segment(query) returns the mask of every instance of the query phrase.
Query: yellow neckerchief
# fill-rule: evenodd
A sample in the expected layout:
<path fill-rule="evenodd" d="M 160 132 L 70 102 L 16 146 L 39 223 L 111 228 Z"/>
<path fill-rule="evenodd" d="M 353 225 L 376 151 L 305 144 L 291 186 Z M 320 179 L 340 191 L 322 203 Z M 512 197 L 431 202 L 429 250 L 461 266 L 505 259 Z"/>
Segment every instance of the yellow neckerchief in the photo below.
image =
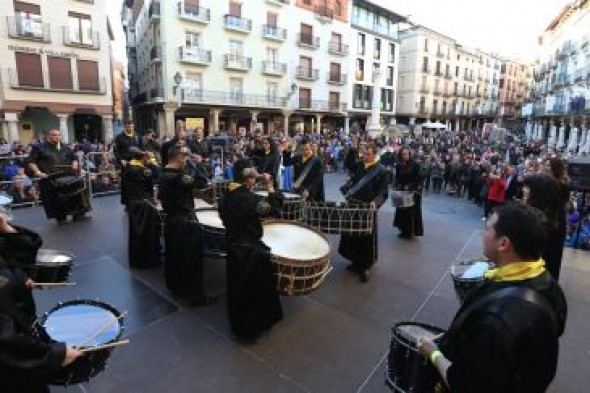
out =
<path fill-rule="evenodd" d="M 265 155 L 270 155 L 271 153 L 270 149 L 269 151 L 265 151 Z"/>
<path fill-rule="evenodd" d="M 308 161 L 312 156 L 313 158 L 313 153 L 308 156 L 307 157 L 303 155 L 302 158 L 302 163 L 306 163 L 306 161 Z"/>
<path fill-rule="evenodd" d="M 54 146 L 57 151 L 60 151 L 61 149 L 61 141 L 60 143 L 59 141 L 55 144 L 49 143 Z"/>
<path fill-rule="evenodd" d="M 368 163 L 364 163 L 364 166 L 365 170 L 369 168 L 374 165 L 376 165 L 379 161 L 379 160 L 377 157 L 373 162 L 366 164 Z"/>
<path fill-rule="evenodd" d="M 124 130 L 124 134 L 128 137 L 132 137 L 134 136 L 134 132 L 130 133 L 131 134 L 127 133 L 128 132 Z"/>
<path fill-rule="evenodd" d="M 505 265 L 498 268 L 489 270 L 484 274 L 485 278 L 493 281 L 502 282 L 522 281 L 540 276 L 545 270 L 545 262 L 541 257 L 539 260 L 532 262 L 516 262 Z"/>
<path fill-rule="evenodd" d="M 142 161 L 135 159 L 133 159 L 129 161 L 129 165 L 134 166 L 140 167 L 144 167 L 144 165 Z"/>
<path fill-rule="evenodd" d="M 228 184 L 228 191 L 230 192 L 242 186 L 242 184 L 241 183 L 233 182 L 233 181 Z"/>

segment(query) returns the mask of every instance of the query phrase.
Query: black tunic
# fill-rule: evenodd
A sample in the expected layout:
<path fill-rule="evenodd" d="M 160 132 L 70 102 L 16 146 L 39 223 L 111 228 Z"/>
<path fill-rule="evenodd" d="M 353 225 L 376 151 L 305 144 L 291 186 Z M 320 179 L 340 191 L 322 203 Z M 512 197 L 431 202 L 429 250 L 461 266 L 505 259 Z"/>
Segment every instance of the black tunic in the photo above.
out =
<path fill-rule="evenodd" d="M 76 195 L 70 196 L 62 196 L 58 195 L 57 190 L 53 184 L 51 177 L 39 180 L 39 189 L 45 212 L 48 219 L 56 218 L 61 220 L 66 218 L 67 214 L 82 214 L 91 211 L 88 192 L 84 191 Z M 72 163 L 76 158 L 72 150 L 68 147 L 62 144 L 52 144 L 48 142 L 44 142 L 33 146 L 28 161 L 38 166 L 39 170 L 49 175 L 64 173 L 70 173 Z"/>
<path fill-rule="evenodd" d="M 270 260 L 270 250 L 261 240 L 263 233 L 260 217 L 272 214 L 278 214 L 281 209 L 280 195 L 274 194 L 269 194 L 268 203 L 242 186 L 226 193 L 220 204 L 220 215 L 226 229 L 228 238 L 227 277 L 228 295 L 228 312 L 231 331 L 238 337 L 245 339 L 254 339 L 284 317 L 276 288 L 275 267 Z"/>
<path fill-rule="evenodd" d="M 396 211 L 393 225 L 399 229 L 402 235 L 407 237 L 416 236 L 423 236 L 424 232 L 422 218 L 421 202 L 422 180 L 420 173 L 420 167 L 418 163 L 411 161 L 407 164 L 401 163 L 396 164 L 395 187 L 396 190 L 414 191 L 414 206 L 407 208 L 396 208 Z"/>
<path fill-rule="evenodd" d="M 61 364 L 65 358 L 66 346 L 62 343 L 45 343 L 33 334 L 31 327 L 36 318 L 34 301 L 30 290 L 25 286 L 26 276 L 20 269 L 11 267 L 0 257 L 0 385 L 2 393 L 43 393 L 48 392 L 46 380 L 61 368 Z"/>
<path fill-rule="evenodd" d="M 114 142 L 114 147 L 113 151 L 116 158 L 120 163 L 123 161 L 129 162 L 135 157 L 130 151 L 131 147 L 142 148 L 141 138 L 136 134 L 129 135 L 123 132 L 115 137 Z M 124 173 L 128 166 L 121 166 L 121 194 L 120 196 L 122 205 L 126 205 L 128 200 L 127 196 Z"/>
<path fill-rule="evenodd" d="M 296 191 L 300 194 L 303 190 L 307 190 L 309 194 L 308 200 L 315 201 L 325 201 L 324 186 L 324 180 L 323 165 L 321 159 L 315 155 L 309 158 L 311 160 L 311 168 L 304 180 Z M 290 152 L 284 150 L 283 155 L 283 165 L 288 166 L 292 165 L 294 169 L 294 184 L 308 165 L 308 161 L 303 162 L 303 155 L 298 155 L 292 156 Z"/>
<path fill-rule="evenodd" d="M 556 222 L 549 224 L 549 236 L 544 250 L 541 257 L 545 260 L 547 269 L 553 278 L 557 281 L 559 280 L 563 253 L 564 243 L 566 235 L 566 205 L 569 199 L 569 187 L 563 183 L 559 183 L 559 201 L 557 206 L 553 206 L 556 212 Z"/>
<path fill-rule="evenodd" d="M 446 373 L 452 393 L 540 393 L 545 392 L 556 372 L 558 357 L 558 339 L 564 331 L 567 312 L 567 304 L 562 290 L 546 271 L 539 277 L 518 282 L 498 282 L 488 281 L 479 289 L 466 299 L 446 334 L 441 339 L 440 348 L 443 354 L 453 363 Z M 480 298 L 507 286 L 524 286 L 534 289 L 546 299 L 557 322 L 556 327 L 543 307 L 520 299 L 504 298 L 477 306 L 464 318 L 460 316 Z"/>
<path fill-rule="evenodd" d="M 375 213 L 372 233 L 368 235 L 350 234 L 342 234 L 339 246 L 339 253 L 345 258 L 351 261 L 358 270 L 365 270 L 370 268 L 378 259 L 378 230 L 377 213 Z M 389 176 L 382 164 L 376 163 L 366 168 L 360 165 L 347 186 L 351 188 L 360 181 L 364 176 L 375 168 L 379 171 L 377 175 L 356 193 L 352 196 L 353 200 L 361 202 L 373 202 L 378 209 L 387 199 L 388 195 Z"/>
<path fill-rule="evenodd" d="M 159 265 L 160 260 L 159 253 L 159 242 L 157 213 L 155 206 L 153 195 L 154 189 L 154 182 L 157 178 L 158 172 L 157 166 L 153 165 L 146 167 L 142 165 L 138 165 L 131 161 L 131 163 L 123 175 L 125 185 L 128 199 L 128 217 L 129 221 L 128 242 L 128 250 L 129 266 L 135 268 L 149 268 Z"/>
<path fill-rule="evenodd" d="M 164 272 L 167 288 L 178 295 L 189 298 L 203 296 L 203 247 L 202 232 L 195 217 L 193 189 L 205 187 L 208 180 L 201 178 L 196 178 L 186 174 L 181 170 L 169 168 L 163 168 L 160 178 L 159 196 L 166 216 L 164 235 L 165 241 L 165 257 Z"/>

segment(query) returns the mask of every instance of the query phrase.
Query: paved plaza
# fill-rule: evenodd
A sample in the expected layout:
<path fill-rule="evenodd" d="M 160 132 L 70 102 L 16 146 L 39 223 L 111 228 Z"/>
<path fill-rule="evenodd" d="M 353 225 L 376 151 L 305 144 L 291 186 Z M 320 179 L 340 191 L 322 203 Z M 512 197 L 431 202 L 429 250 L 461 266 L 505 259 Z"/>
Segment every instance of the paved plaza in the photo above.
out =
<path fill-rule="evenodd" d="M 35 292 L 40 314 L 60 301 L 76 298 L 98 298 L 128 312 L 125 335 L 132 343 L 114 352 L 107 370 L 87 384 L 68 388 L 68 392 L 112 393 L 277 392 L 388 392 L 384 383 L 391 325 L 396 322 L 415 320 L 446 327 L 458 308 L 448 267 L 455 258 L 480 257 L 482 220 L 479 208 L 462 200 L 444 195 L 426 195 L 423 205 L 426 236 L 414 241 L 399 240 L 392 226 L 393 208 L 388 204 L 382 208 L 379 217 L 379 259 L 368 284 L 359 284 L 358 278 L 345 270 L 346 263 L 337 253 L 338 236 L 330 236 L 334 270 L 318 290 L 307 296 L 282 298 L 285 318 L 255 344 L 243 346 L 233 341 L 226 314 L 224 260 L 205 260 L 205 279 L 208 290 L 221 295 L 219 303 L 207 308 L 191 308 L 171 296 L 165 289 L 161 270 L 131 271 L 126 264 L 127 218 L 117 196 L 93 199 L 92 219 L 60 226 L 46 220 L 40 207 L 15 210 L 15 222 L 40 232 L 44 240 L 44 247 L 70 250 L 79 256 L 72 277 L 78 286 Z M 590 385 L 590 319 L 587 314 L 590 306 L 590 254 L 585 251 L 566 249 L 561 283 L 568 298 L 569 314 L 566 332 L 562 338 L 559 372 L 549 392 L 570 393 L 587 392 Z M 344 177 L 327 174 L 326 186 L 328 195 L 334 197 Z"/>

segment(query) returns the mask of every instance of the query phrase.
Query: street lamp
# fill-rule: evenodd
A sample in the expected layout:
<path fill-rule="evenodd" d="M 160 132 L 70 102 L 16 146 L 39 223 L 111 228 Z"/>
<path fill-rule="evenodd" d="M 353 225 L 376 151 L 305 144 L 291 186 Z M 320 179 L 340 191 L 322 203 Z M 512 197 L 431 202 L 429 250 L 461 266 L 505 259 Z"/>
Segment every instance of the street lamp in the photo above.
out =
<path fill-rule="evenodd" d="M 181 74 L 177 71 L 173 78 L 175 83 L 175 85 L 173 88 L 173 95 L 175 95 L 176 96 L 178 89 L 183 79 Z"/>

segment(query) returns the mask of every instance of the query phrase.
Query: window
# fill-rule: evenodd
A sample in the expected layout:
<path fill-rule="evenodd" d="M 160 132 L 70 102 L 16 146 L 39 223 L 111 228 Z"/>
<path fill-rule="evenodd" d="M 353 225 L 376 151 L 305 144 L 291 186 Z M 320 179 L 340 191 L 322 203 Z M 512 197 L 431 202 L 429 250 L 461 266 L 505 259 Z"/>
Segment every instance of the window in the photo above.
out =
<path fill-rule="evenodd" d="M 241 10 L 242 4 L 237 2 L 231 1 L 229 3 L 229 15 L 230 15 L 237 18 L 241 18 Z"/>
<path fill-rule="evenodd" d="M 241 41 L 235 40 L 229 40 L 229 51 L 230 59 L 234 60 L 242 57 L 243 53 L 243 44 Z"/>
<path fill-rule="evenodd" d="M 426 103 L 426 99 L 423 95 L 421 98 L 420 96 L 419 107 L 419 111 L 424 112 L 425 112 L 426 108 L 425 110 Z"/>
<path fill-rule="evenodd" d="M 187 14 L 190 14 L 199 15 L 199 9 L 200 7 L 199 0 L 184 0 L 184 9 Z"/>
<path fill-rule="evenodd" d="M 445 67 L 445 74 L 446 76 L 450 76 L 450 66 L 447 64 Z"/>
<path fill-rule="evenodd" d="M 299 90 L 299 104 L 300 108 L 310 108 L 311 106 L 311 89 L 301 88 Z"/>
<path fill-rule="evenodd" d="M 201 37 L 200 33 L 196 32 L 186 32 L 185 35 L 185 44 L 187 49 L 194 48 L 194 49 L 198 49 L 201 45 Z"/>
<path fill-rule="evenodd" d="M 266 50 L 266 61 L 270 64 L 271 64 L 275 65 L 279 63 L 279 57 L 278 50 L 277 48 L 267 47 Z"/>
<path fill-rule="evenodd" d="M 342 44 L 342 36 L 341 34 L 332 32 L 331 35 L 331 43 L 339 48 Z"/>
<path fill-rule="evenodd" d="M 360 81 L 364 80 L 364 60 L 360 59 L 357 59 L 356 64 L 356 70 L 355 77 L 356 75 L 356 80 Z"/>
<path fill-rule="evenodd" d="M 79 90 L 99 91 L 100 86 L 99 85 L 98 63 L 94 61 L 80 60 L 77 61 Z"/>
<path fill-rule="evenodd" d="M 374 43 L 374 59 L 380 59 L 381 55 L 381 39 L 377 38 L 375 38 Z"/>
<path fill-rule="evenodd" d="M 242 100 L 243 96 L 243 80 L 240 78 L 230 78 L 229 82 L 229 86 L 230 100 L 233 102 L 239 102 Z"/>
<path fill-rule="evenodd" d="M 355 84 L 353 90 L 353 106 L 357 108 L 363 107 L 362 106 L 362 100 L 363 86 L 359 84 Z"/>
<path fill-rule="evenodd" d="M 40 55 L 19 52 L 15 52 L 17 72 L 18 76 L 18 86 L 39 87 L 44 87 L 42 67 L 41 59 Z"/>
<path fill-rule="evenodd" d="M 70 43 L 84 45 L 92 45 L 94 44 L 91 19 L 89 15 L 79 14 L 80 13 L 68 12 L 69 32 L 68 36 Z"/>
<path fill-rule="evenodd" d="M 14 6 L 16 30 L 16 34 L 20 36 L 39 38 L 43 38 L 43 27 L 40 9 L 39 5 L 15 1 Z"/>
<path fill-rule="evenodd" d="M 428 53 L 429 49 L 429 43 L 428 39 L 425 39 L 424 42 L 424 51 Z"/>
<path fill-rule="evenodd" d="M 300 24 L 300 41 L 305 44 L 309 45 L 313 45 L 313 27 L 309 25 L 304 24 Z"/>
<path fill-rule="evenodd" d="M 306 71 L 309 70 L 311 70 L 312 66 L 312 59 L 308 57 L 302 56 L 300 56 L 299 63 L 300 68 Z"/>
<path fill-rule="evenodd" d="M 277 26 L 278 15 L 276 13 L 272 12 L 267 12 L 267 26 L 276 28 Z"/>
<path fill-rule="evenodd" d="M 395 44 L 391 44 L 390 42 L 389 47 L 389 62 L 391 63 L 395 63 Z"/>
<path fill-rule="evenodd" d="M 428 65 L 428 57 L 424 56 L 423 59 L 422 72 L 429 72 Z"/>
<path fill-rule="evenodd" d="M 460 66 L 456 66 L 455 77 L 459 77 L 460 70 L 459 67 Z"/>
<path fill-rule="evenodd" d="M 382 110 L 387 111 L 393 111 L 393 90 L 389 89 L 382 89 L 381 100 Z"/>
<path fill-rule="evenodd" d="M 71 59 L 58 57 L 48 56 L 47 60 L 49 72 L 49 80 L 50 88 L 55 89 L 73 90 L 73 82 L 71 66 Z"/>
<path fill-rule="evenodd" d="M 358 33 L 357 40 L 357 54 L 363 56 L 365 55 L 365 34 L 362 33 Z"/>
<path fill-rule="evenodd" d="M 338 63 L 331 63 L 330 65 L 330 69 L 329 80 L 332 82 L 340 82 L 341 80 L 341 65 Z"/>
<path fill-rule="evenodd" d="M 441 73 L 441 65 L 440 61 L 437 61 L 436 64 L 436 71 L 437 75 L 440 75 Z"/>
<path fill-rule="evenodd" d="M 270 104 L 274 104 L 277 102 L 278 92 L 278 84 L 275 82 L 267 82 L 266 85 L 266 94 L 267 100 Z"/>
<path fill-rule="evenodd" d="M 340 94 L 337 92 L 330 92 L 329 95 L 329 109 L 334 111 L 339 110 L 340 104 Z"/>
<path fill-rule="evenodd" d="M 342 16 L 342 3 L 340 0 L 336 0 L 335 2 L 334 9 L 334 14 L 337 16 Z"/>
<path fill-rule="evenodd" d="M 387 74 L 386 85 L 389 86 L 393 86 L 394 82 L 394 67 L 392 66 L 388 66 L 387 69 Z"/>
<path fill-rule="evenodd" d="M 198 98 L 202 97 L 203 87 L 202 73 L 187 73 L 185 78 L 184 87 L 184 92 L 185 96 L 192 98 Z"/>

